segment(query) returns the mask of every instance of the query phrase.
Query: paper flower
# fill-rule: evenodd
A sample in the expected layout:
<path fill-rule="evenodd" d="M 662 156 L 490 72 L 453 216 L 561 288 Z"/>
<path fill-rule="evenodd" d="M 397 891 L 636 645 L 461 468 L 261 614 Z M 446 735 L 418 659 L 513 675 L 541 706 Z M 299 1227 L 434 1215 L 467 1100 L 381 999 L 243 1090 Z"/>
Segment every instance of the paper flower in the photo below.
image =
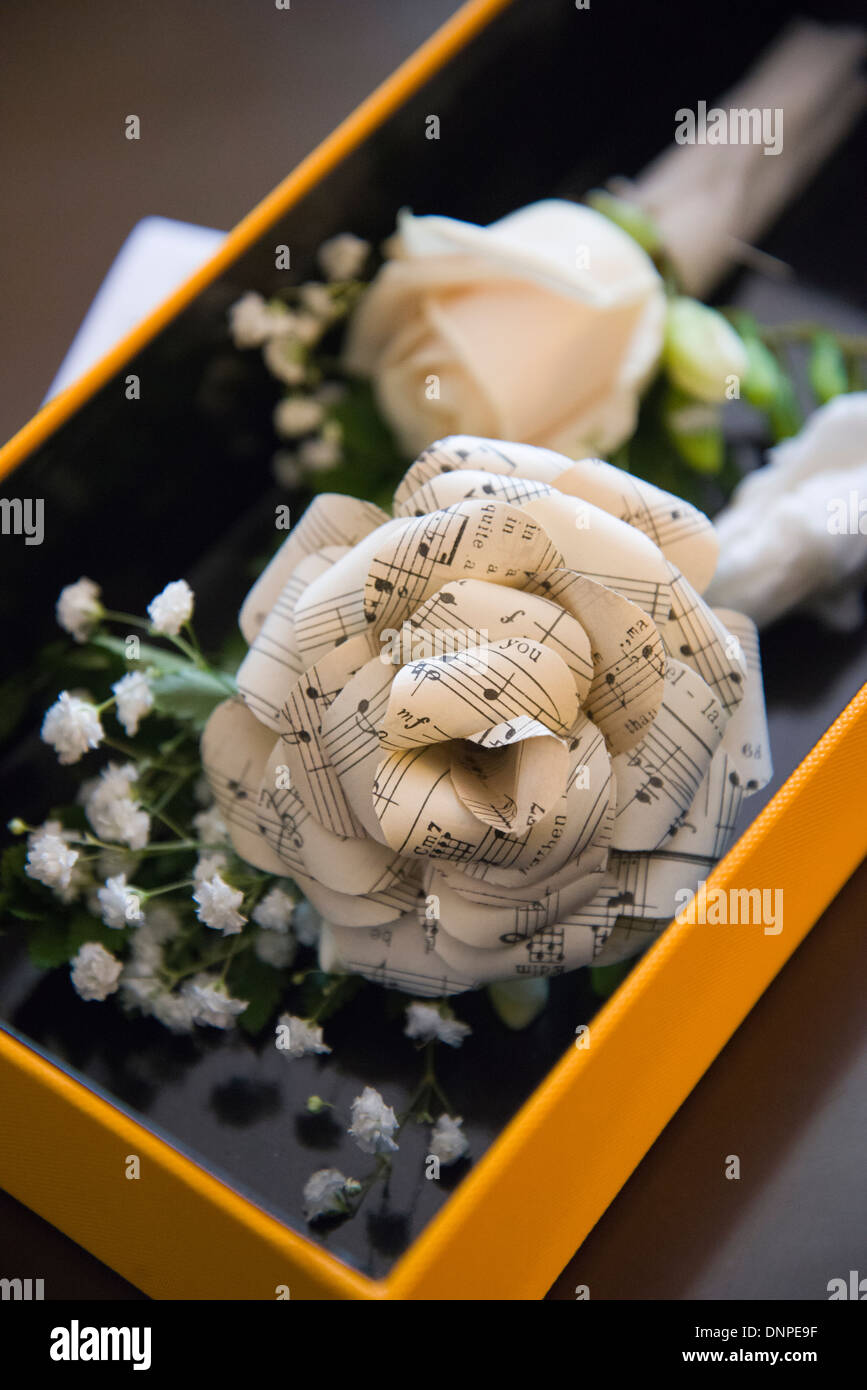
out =
<path fill-rule="evenodd" d="M 758 651 L 753 625 L 736 613 L 712 611 L 700 597 L 714 570 L 718 546 L 710 521 L 688 504 L 597 459 L 571 461 L 547 449 L 457 436 L 426 449 L 398 486 L 392 519 L 369 503 L 338 495 L 319 495 L 245 600 L 240 625 L 251 647 L 237 674 L 240 697 L 216 708 L 203 735 L 203 764 L 238 855 L 265 872 L 294 880 L 324 921 L 320 946 L 323 968 L 347 969 L 420 996 L 450 994 L 497 980 L 542 976 L 634 954 L 673 917 L 679 889 L 695 888 L 729 845 L 741 800 L 770 777 Z"/>
<path fill-rule="evenodd" d="M 443 217 L 400 215 L 389 259 L 363 296 L 351 319 L 345 351 L 347 369 L 372 379 L 378 403 L 408 455 L 414 455 L 436 436 L 452 432 L 496 435 L 562 450 L 571 456 L 617 447 L 633 432 L 639 394 L 655 368 L 662 348 L 665 304 L 662 282 L 649 257 L 627 233 L 587 206 L 548 199 L 522 209 L 485 228 Z"/>

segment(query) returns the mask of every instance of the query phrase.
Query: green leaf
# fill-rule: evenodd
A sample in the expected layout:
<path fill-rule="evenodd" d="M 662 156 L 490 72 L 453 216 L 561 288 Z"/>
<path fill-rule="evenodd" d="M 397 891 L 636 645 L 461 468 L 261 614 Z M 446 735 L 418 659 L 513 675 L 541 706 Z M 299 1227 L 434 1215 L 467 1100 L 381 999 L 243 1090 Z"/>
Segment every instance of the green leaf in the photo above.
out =
<path fill-rule="evenodd" d="M 590 191 L 585 200 L 590 207 L 617 225 L 651 256 L 660 250 L 661 238 L 656 224 L 638 205 L 617 197 L 602 189 Z"/>
<path fill-rule="evenodd" d="M 829 332 L 816 333 L 812 341 L 808 367 L 808 373 L 811 387 L 819 403 L 823 404 L 848 390 L 848 374 L 844 355 L 834 334 Z"/>
<path fill-rule="evenodd" d="M 665 430 L 671 443 L 685 462 L 698 473 L 710 475 L 719 473 L 723 466 L 725 455 L 725 444 L 718 408 L 711 404 L 696 400 L 677 386 L 671 385 L 666 392 L 661 405 L 661 416 Z"/>
<path fill-rule="evenodd" d="M 747 353 L 748 365 L 746 374 L 743 381 L 743 390 L 744 398 L 757 408 L 765 410 L 771 406 L 777 395 L 780 388 L 780 368 L 774 355 L 757 336 L 745 336 L 744 341 Z"/>
<path fill-rule="evenodd" d="M 50 969 L 60 966 L 69 960 L 68 943 L 68 923 L 63 915 L 46 919 L 28 931 L 26 939 L 28 952 L 33 965 L 40 969 Z"/>
<path fill-rule="evenodd" d="M 590 981 L 592 990 L 599 998 L 606 999 L 612 995 L 629 973 L 635 961 L 629 960 L 608 965 L 590 966 Z"/>
<path fill-rule="evenodd" d="M 24 868 L 28 852 L 27 843 L 26 841 L 6 847 L 0 858 L 0 885 L 5 890 L 11 890 L 16 883 L 27 882 Z"/>
<path fill-rule="evenodd" d="M 84 909 L 78 909 L 67 924 L 67 950 L 69 959 L 76 955 L 81 946 L 87 942 L 98 942 L 114 954 L 118 954 L 126 942 L 127 936 L 126 930 L 109 928 L 100 920 Z"/>
<path fill-rule="evenodd" d="M 0 741 L 5 742 L 14 732 L 30 705 L 32 690 L 28 682 L 16 676 L 0 685 Z"/>
<path fill-rule="evenodd" d="M 110 634 L 101 633 L 92 637 L 90 645 L 99 647 L 120 657 L 129 665 L 135 667 L 152 666 L 163 672 L 183 672 L 187 670 L 198 670 L 188 658 L 137 638 L 139 657 L 134 659 L 127 656 L 127 639 L 115 637 Z"/>
<path fill-rule="evenodd" d="M 378 410 L 370 384 L 365 380 L 353 379 L 346 383 L 346 394 L 327 411 L 327 418 L 339 423 L 342 434 L 342 462 L 334 468 L 318 473 L 306 481 L 314 491 L 341 492 L 388 504 L 395 486 L 409 464 L 398 449 L 393 435 Z"/>
<path fill-rule="evenodd" d="M 790 377 L 781 370 L 777 393 L 768 410 L 768 417 L 775 443 L 797 434 L 802 424 L 802 417 L 794 387 Z"/>
<path fill-rule="evenodd" d="M 153 679 L 151 683 L 155 707 L 160 712 L 178 719 L 190 720 L 202 726 L 216 707 L 234 693 L 234 683 L 230 677 L 203 670 L 188 664 L 184 670 L 169 672 Z"/>
<path fill-rule="evenodd" d="M 248 1000 L 248 1008 L 237 1018 L 241 1028 L 250 1035 L 257 1035 L 265 1028 L 280 1002 L 286 983 L 286 973 L 277 970 L 258 959 L 251 948 L 233 960 L 227 973 L 227 983 L 232 997 Z"/>

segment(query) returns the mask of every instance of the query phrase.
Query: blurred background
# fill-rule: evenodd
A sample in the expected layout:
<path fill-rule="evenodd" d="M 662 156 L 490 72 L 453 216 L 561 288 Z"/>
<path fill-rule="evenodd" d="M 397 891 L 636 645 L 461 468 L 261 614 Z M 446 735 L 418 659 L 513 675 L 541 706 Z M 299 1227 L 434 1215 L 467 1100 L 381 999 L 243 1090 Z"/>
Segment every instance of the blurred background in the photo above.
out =
<path fill-rule="evenodd" d="M 3 344 L 0 442 L 4 442 L 37 410 L 109 266 L 136 222 L 152 213 L 227 231 L 263 197 L 383 79 L 461 5 L 457 0 L 293 0 L 290 9 L 277 9 L 273 0 L 178 0 L 173 4 L 103 0 L 8 1 L 0 14 L 0 50 L 4 55 L 0 102 L 0 185 L 4 210 L 0 225 L 0 340 Z M 125 139 L 125 117 L 140 116 L 142 139 Z"/>

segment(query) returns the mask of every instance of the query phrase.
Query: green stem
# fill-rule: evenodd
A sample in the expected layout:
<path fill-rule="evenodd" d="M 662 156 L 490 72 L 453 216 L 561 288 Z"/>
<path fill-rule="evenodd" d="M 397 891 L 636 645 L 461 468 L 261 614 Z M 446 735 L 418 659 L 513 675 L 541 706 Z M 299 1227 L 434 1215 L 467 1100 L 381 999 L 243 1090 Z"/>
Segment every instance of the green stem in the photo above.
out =
<path fill-rule="evenodd" d="M 758 332 L 761 339 L 769 346 L 811 342 L 818 333 L 831 333 L 843 352 L 858 357 L 867 356 L 867 335 L 847 334 L 838 332 L 822 324 L 808 321 L 802 321 L 789 324 L 774 326 L 759 325 Z"/>

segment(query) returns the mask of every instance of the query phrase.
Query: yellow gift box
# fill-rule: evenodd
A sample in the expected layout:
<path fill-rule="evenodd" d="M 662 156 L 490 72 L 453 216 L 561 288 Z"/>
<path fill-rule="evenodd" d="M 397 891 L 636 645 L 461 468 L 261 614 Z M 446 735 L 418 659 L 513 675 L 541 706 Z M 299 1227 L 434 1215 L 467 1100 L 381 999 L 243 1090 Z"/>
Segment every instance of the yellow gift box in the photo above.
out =
<path fill-rule="evenodd" d="M 151 1296 L 162 1298 L 342 1298 L 369 1299 L 533 1299 L 542 1296 L 699 1079 L 867 851 L 867 826 L 859 812 L 867 754 L 867 687 L 844 710 L 711 876 L 696 899 L 698 925 L 675 921 L 635 968 L 592 1022 L 592 1046 L 571 1048 L 381 1283 L 365 1277 L 270 1215 L 10 1031 L 0 1030 L 0 1185 Z M 437 79 L 437 104 L 460 101 L 469 54 L 514 41 L 506 0 L 471 0 L 237 227 L 214 257 L 82 379 L 51 402 L 0 453 L 0 477 L 64 444 L 64 430 L 140 353 L 223 276 L 241 292 L 246 271 L 232 272 L 249 252 L 284 240 L 285 219 L 350 162 L 373 169 L 389 159 L 407 112 L 423 113 L 428 85 Z M 704 901 L 712 892 L 743 888 L 785 892 L 785 930 L 777 934 L 702 927 Z M 125 1181 L 124 1160 L 133 1153 L 141 1159 L 142 1182 Z M 392 214 L 402 199 L 397 185 L 392 192 Z"/>

